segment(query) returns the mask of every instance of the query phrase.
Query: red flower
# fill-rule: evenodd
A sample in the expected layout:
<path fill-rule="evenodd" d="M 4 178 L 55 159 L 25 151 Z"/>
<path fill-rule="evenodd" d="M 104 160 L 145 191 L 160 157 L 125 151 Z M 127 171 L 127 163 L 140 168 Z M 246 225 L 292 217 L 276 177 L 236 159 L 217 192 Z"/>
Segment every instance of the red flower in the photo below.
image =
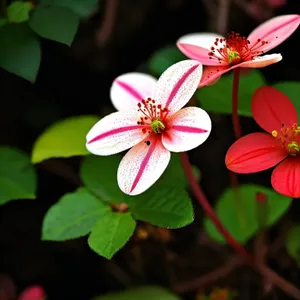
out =
<path fill-rule="evenodd" d="M 276 89 L 268 86 L 265 86 L 258 89 L 253 96 L 251 106 L 254 119 L 267 133 L 252 133 L 245 136 L 236 141 L 229 149 L 226 155 L 225 160 L 227 168 L 236 173 L 253 173 L 265 170 L 277 165 L 272 174 L 271 181 L 273 187 L 278 193 L 296 198 L 300 196 L 300 127 L 298 124 L 298 118 L 296 110 L 293 104 L 288 97 Z"/>

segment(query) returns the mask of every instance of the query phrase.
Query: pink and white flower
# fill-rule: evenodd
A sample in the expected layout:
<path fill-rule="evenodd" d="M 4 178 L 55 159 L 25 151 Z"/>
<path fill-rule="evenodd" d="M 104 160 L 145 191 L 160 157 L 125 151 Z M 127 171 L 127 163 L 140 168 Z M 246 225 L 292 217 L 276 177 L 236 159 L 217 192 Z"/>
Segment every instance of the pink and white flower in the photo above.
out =
<path fill-rule="evenodd" d="M 236 68 L 261 68 L 279 62 L 282 58 L 281 54 L 277 54 L 263 55 L 283 42 L 297 29 L 300 23 L 300 15 L 294 15 L 284 15 L 273 18 L 265 22 L 252 31 L 248 37 L 244 37 L 237 33 L 231 32 L 226 38 L 222 36 L 212 33 L 197 33 L 185 35 L 178 40 L 177 45 L 180 50 L 188 57 L 199 61 L 206 66 L 199 88 L 216 82 L 221 75 Z"/>
<path fill-rule="evenodd" d="M 196 90 L 202 75 L 202 65 L 196 60 L 186 60 L 173 65 L 164 72 L 157 82 L 154 78 L 146 74 L 134 73 L 125 74 L 117 78 L 112 84 L 111 93 L 112 102 L 119 111 L 106 116 L 93 126 L 87 135 L 86 147 L 91 153 L 104 156 L 118 153 L 131 148 L 123 158 L 120 163 L 117 174 L 117 178 L 120 189 L 126 194 L 135 195 L 142 193 L 155 183 L 166 169 L 170 159 L 170 152 L 181 152 L 190 150 L 202 144 L 209 136 L 211 129 L 211 121 L 209 115 L 202 109 L 195 107 L 189 107 L 181 109 L 190 99 Z"/>

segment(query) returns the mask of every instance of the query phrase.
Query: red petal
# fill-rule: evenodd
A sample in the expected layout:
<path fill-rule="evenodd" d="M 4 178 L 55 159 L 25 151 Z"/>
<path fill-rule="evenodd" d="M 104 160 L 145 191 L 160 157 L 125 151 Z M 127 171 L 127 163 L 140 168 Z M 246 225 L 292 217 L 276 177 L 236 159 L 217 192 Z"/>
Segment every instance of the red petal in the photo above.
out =
<path fill-rule="evenodd" d="M 294 123 L 298 124 L 298 118 L 296 110 L 293 103 L 291 101 L 287 96 L 278 90 L 272 87 L 268 86 L 264 86 L 258 89 L 257 89 L 252 98 L 251 107 L 253 116 L 256 122 L 265 130 L 270 133 L 274 130 L 280 130 L 283 122 L 285 127 L 291 127 Z"/>
<path fill-rule="evenodd" d="M 45 294 L 44 290 L 41 286 L 35 285 L 31 286 L 30 286 L 23 291 L 19 297 L 18 300 L 44 300 L 46 295 Z"/>
<path fill-rule="evenodd" d="M 300 198 L 300 157 L 289 157 L 285 160 L 278 165 L 274 170 L 272 174 L 271 181 L 273 187 L 278 193 L 295 198 Z"/>
<path fill-rule="evenodd" d="M 239 173 L 253 173 L 265 170 L 270 168 L 277 164 L 287 156 L 287 152 L 282 148 L 278 140 L 274 139 L 271 135 L 264 133 L 251 133 L 241 138 L 234 143 L 228 150 L 225 158 L 225 162 L 228 169 L 234 172 Z"/>

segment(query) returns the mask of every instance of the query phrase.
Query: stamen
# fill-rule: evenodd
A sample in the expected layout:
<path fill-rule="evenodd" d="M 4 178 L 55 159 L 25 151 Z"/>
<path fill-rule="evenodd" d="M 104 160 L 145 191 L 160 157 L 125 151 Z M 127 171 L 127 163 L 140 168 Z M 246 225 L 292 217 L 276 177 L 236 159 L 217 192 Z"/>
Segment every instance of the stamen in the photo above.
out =
<path fill-rule="evenodd" d="M 227 35 L 226 39 L 220 38 L 216 38 L 214 45 L 209 49 L 211 50 L 208 54 L 210 59 L 214 58 L 219 60 L 219 64 L 223 61 L 230 64 L 236 64 L 245 61 L 253 59 L 257 56 L 262 54 L 264 52 L 258 49 L 269 42 L 259 39 L 255 43 L 251 45 L 250 41 L 245 37 L 240 35 L 239 33 L 232 32 Z"/>

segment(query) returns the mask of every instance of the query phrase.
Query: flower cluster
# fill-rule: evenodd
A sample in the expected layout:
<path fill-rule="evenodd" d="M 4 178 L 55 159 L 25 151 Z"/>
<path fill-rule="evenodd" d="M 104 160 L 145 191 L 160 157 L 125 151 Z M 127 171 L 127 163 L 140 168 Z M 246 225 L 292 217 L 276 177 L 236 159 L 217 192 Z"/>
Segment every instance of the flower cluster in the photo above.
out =
<path fill-rule="evenodd" d="M 263 55 L 287 39 L 298 28 L 300 21 L 300 15 L 284 15 L 272 19 L 257 27 L 247 38 L 231 31 L 226 38 L 215 34 L 202 33 L 185 35 L 178 40 L 177 47 L 191 59 L 174 64 L 165 71 L 158 80 L 149 75 L 140 73 L 127 73 L 115 79 L 111 88 L 111 101 L 118 111 L 107 116 L 94 125 L 87 135 L 86 147 L 92 153 L 98 155 L 111 155 L 131 148 L 121 160 L 117 173 L 117 178 L 120 189 L 126 194 L 135 195 L 142 193 L 155 183 L 167 167 L 170 159 L 170 152 L 183 152 L 196 148 L 207 139 L 211 131 L 211 121 L 209 115 L 199 107 L 184 107 L 193 95 L 197 88 L 212 84 L 218 80 L 222 74 L 237 68 L 261 68 L 280 61 L 283 57 L 279 54 Z M 300 129 L 295 109 L 289 100 L 280 92 L 269 87 L 263 87 L 257 91 L 253 97 L 252 105 L 253 115 L 258 124 L 269 133 L 253 133 L 238 140 L 229 150 L 226 156 L 226 165 L 230 170 L 240 173 L 256 172 L 269 168 L 282 161 L 273 172 L 272 179 L 273 186 L 278 192 L 295 197 L 300 197 L 300 189 L 297 185 L 298 177 L 300 180 Z M 202 65 L 206 66 L 203 72 Z"/>

